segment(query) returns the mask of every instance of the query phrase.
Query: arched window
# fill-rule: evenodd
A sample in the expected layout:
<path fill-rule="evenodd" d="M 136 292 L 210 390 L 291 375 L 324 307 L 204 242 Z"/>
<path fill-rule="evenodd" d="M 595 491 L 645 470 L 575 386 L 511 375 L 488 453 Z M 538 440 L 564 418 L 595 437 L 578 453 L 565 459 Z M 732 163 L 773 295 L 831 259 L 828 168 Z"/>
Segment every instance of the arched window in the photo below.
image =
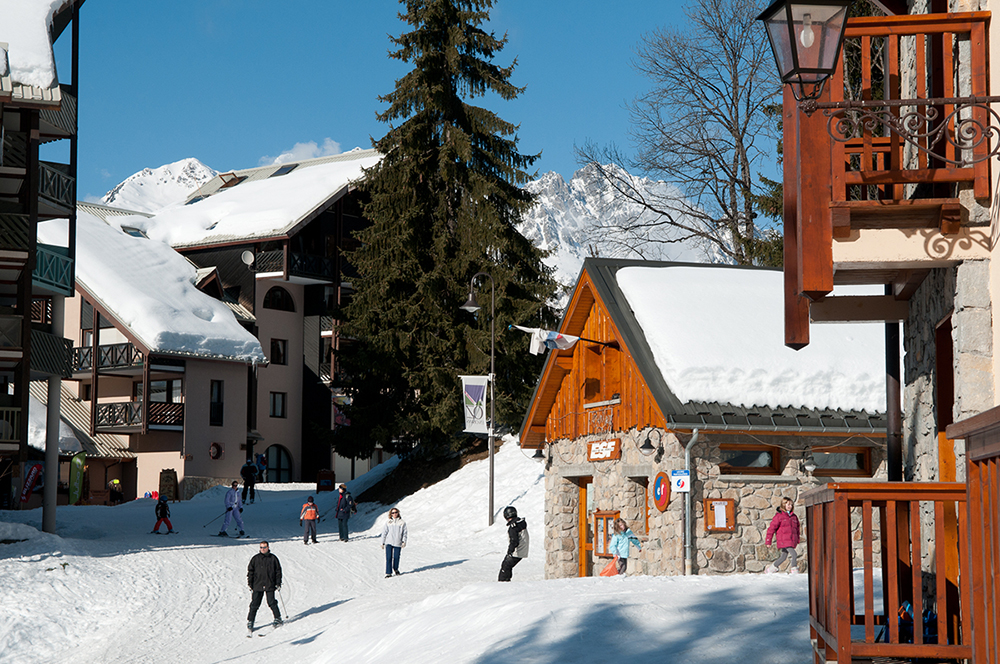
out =
<path fill-rule="evenodd" d="M 288 291 L 279 286 L 273 286 L 265 295 L 263 302 L 263 308 L 272 309 L 291 312 L 295 311 L 294 301 Z"/>
<path fill-rule="evenodd" d="M 267 482 L 286 483 L 291 482 L 292 476 L 291 458 L 289 453 L 282 445 L 272 445 L 266 449 L 265 454 L 267 467 L 266 478 Z"/>

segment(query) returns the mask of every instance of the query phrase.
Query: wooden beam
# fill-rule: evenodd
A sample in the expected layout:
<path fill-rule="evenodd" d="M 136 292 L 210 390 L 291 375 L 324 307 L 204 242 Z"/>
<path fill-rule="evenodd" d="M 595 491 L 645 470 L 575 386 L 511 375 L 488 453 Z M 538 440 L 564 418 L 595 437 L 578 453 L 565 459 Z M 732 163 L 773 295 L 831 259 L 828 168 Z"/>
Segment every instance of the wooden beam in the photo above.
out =
<path fill-rule="evenodd" d="M 833 290 L 833 263 L 832 250 L 833 232 L 830 205 L 832 198 L 832 168 L 831 139 L 827 131 L 827 118 L 821 113 L 813 113 L 810 117 L 800 112 L 797 116 L 797 175 L 795 183 L 797 187 L 797 237 L 798 263 L 797 267 L 799 291 L 814 301 L 824 297 Z M 826 102 L 830 101 L 830 90 L 829 85 L 817 101 Z"/>
<path fill-rule="evenodd" d="M 827 297 L 817 302 L 812 303 L 809 311 L 812 322 L 895 322 L 906 320 L 908 313 L 908 302 L 899 300 L 891 296 L 849 296 Z"/>
<path fill-rule="evenodd" d="M 954 235 L 959 233 L 961 229 L 961 205 L 957 202 L 942 205 L 939 214 L 939 222 L 938 224 L 943 235 Z"/>
<path fill-rule="evenodd" d="M 901 271 L 893 281 L 893 289 L 894 295 L 897 300 L 909 300 L 922 283 L 929 273 L 929 269 L 923 270 L 907 270 Z"/>
<path fill-rule="evenodd" d="M 800 292 L 798 283 L 797 201 L 798 189 L 796 184 L 798 155 L 797 138 L 797 121 L 799 114 L 798 106 L 790 90 L 790 86 L 784 86 L 783 113 L 783 245 L 784 265 L 783 269 L 784 285 L 784 341 L 786 346 L 798 350 L 809 344 L 809 301 Z"/>

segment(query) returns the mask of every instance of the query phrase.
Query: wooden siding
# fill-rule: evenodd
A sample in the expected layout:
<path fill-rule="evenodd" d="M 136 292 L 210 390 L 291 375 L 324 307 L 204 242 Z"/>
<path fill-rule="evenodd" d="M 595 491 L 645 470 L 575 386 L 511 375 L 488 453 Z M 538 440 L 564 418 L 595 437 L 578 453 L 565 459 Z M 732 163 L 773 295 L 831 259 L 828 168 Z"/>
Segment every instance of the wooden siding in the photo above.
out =
<path fill-rule="evenodd" d="M 545 441 L 550 442 L 558 439 L 628 430 L 634 427 L 665 426 L 665 419 L 624 343 L 604 305 L 595 295 L 589 278 L 585 275 L 577 289 L 587 291 L 582 297 L 574 298 L 581 306 L 569 312 L 565 320 L 582 325 L 582 329 L 563 332 L 599 341 L 618 341 L 620 350 L 581 340 L 570 350 L 558 353 L 569 362 L 569 371 L 556 381 L 554 386 L 543 385 L 539 392 L 555 387 L 554 399 L 545 419 Z M 586 406 L 615 400 L 617 394 L 618 402 L 602 406 Z"/>

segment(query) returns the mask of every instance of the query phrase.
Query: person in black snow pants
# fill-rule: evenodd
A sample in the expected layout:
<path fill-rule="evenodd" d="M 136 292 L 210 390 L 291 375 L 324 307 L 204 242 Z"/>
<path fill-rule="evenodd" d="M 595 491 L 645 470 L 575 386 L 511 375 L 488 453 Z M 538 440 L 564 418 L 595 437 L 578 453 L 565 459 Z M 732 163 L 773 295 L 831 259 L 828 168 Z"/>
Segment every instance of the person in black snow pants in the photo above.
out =
<path fill-rule="evenodd" d="M 161 523 L 165 523 L 169 533 L 173 533 L 172 525 L 169 519 L 169 508 L 166 497 L 161 495 L 159 498 L 155 507 L 155 515 L 157 519 L 156 523 L 152 532 L 158 534 Z"/>
<path fill-rule="evenodd" d="M 503 510 L 503 515 L 507 523 L 509 543 L 506 555 L 502 562 L 499 574 L 498 581 L 505 582 L 511 581 L 513 567 L 528 556 L 529 540 L 526 521 L 522 518 L 518 518 L 516 509 L 512 506 L 508 506 Z"/>
<path fill-rule="evenodd" d="M 257 467 L 252 460 L 248 459 L 241 469 L 240 474 L 243 480 L 244 484 L 242 491 L 242 503 L 247 504 L 248 490 L 249 492 L 249 503 L 253 503 L 255 499 L 255 485 L 257 478 Z"/>
<path fill-rule="evenodd" d="M 357 512 L 356 505 L 350 493 L 348 492 L 345 484 L 340 484 L 338 489 L 339 493 L 337 503 L 335 509 L 335 516 L 338 520 L 339 534 L 340 541 L 348 541 L 348 522 L 351 515 Z"/>
<path fill-rule="evenodd" d="M 274 619 L 273 624 L 276 628 L 282 624 L 278 603 L 275 597 L 275 591 L 280 589 L 282 581 L 282 571 L 278 558 L 269 551 L 269 544 L 266 540 L 259 544 L 260 552 L 252 557 L 248 566 L 247 578 L 252 594 L 248 617 L 248 629 L 252 631 L 257 611 L 265 594 Z"/>

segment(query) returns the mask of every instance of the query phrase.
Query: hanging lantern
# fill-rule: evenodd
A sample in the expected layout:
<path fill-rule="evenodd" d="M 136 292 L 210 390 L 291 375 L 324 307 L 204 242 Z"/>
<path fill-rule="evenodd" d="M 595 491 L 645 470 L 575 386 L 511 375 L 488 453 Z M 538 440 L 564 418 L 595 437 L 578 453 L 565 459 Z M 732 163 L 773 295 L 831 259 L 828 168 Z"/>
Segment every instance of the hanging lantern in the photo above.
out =
<path fill-rule="evenodd" d="M 782 82 L 792 86 L 793 94 L 798 101 L 818 98 L 826 81 L 835 71 L 840 53 L 850 0 L 815 0 L 811 2 L 798 2 L 791 0 L 775 0 L 757 19 L 764 22 Z"/>

